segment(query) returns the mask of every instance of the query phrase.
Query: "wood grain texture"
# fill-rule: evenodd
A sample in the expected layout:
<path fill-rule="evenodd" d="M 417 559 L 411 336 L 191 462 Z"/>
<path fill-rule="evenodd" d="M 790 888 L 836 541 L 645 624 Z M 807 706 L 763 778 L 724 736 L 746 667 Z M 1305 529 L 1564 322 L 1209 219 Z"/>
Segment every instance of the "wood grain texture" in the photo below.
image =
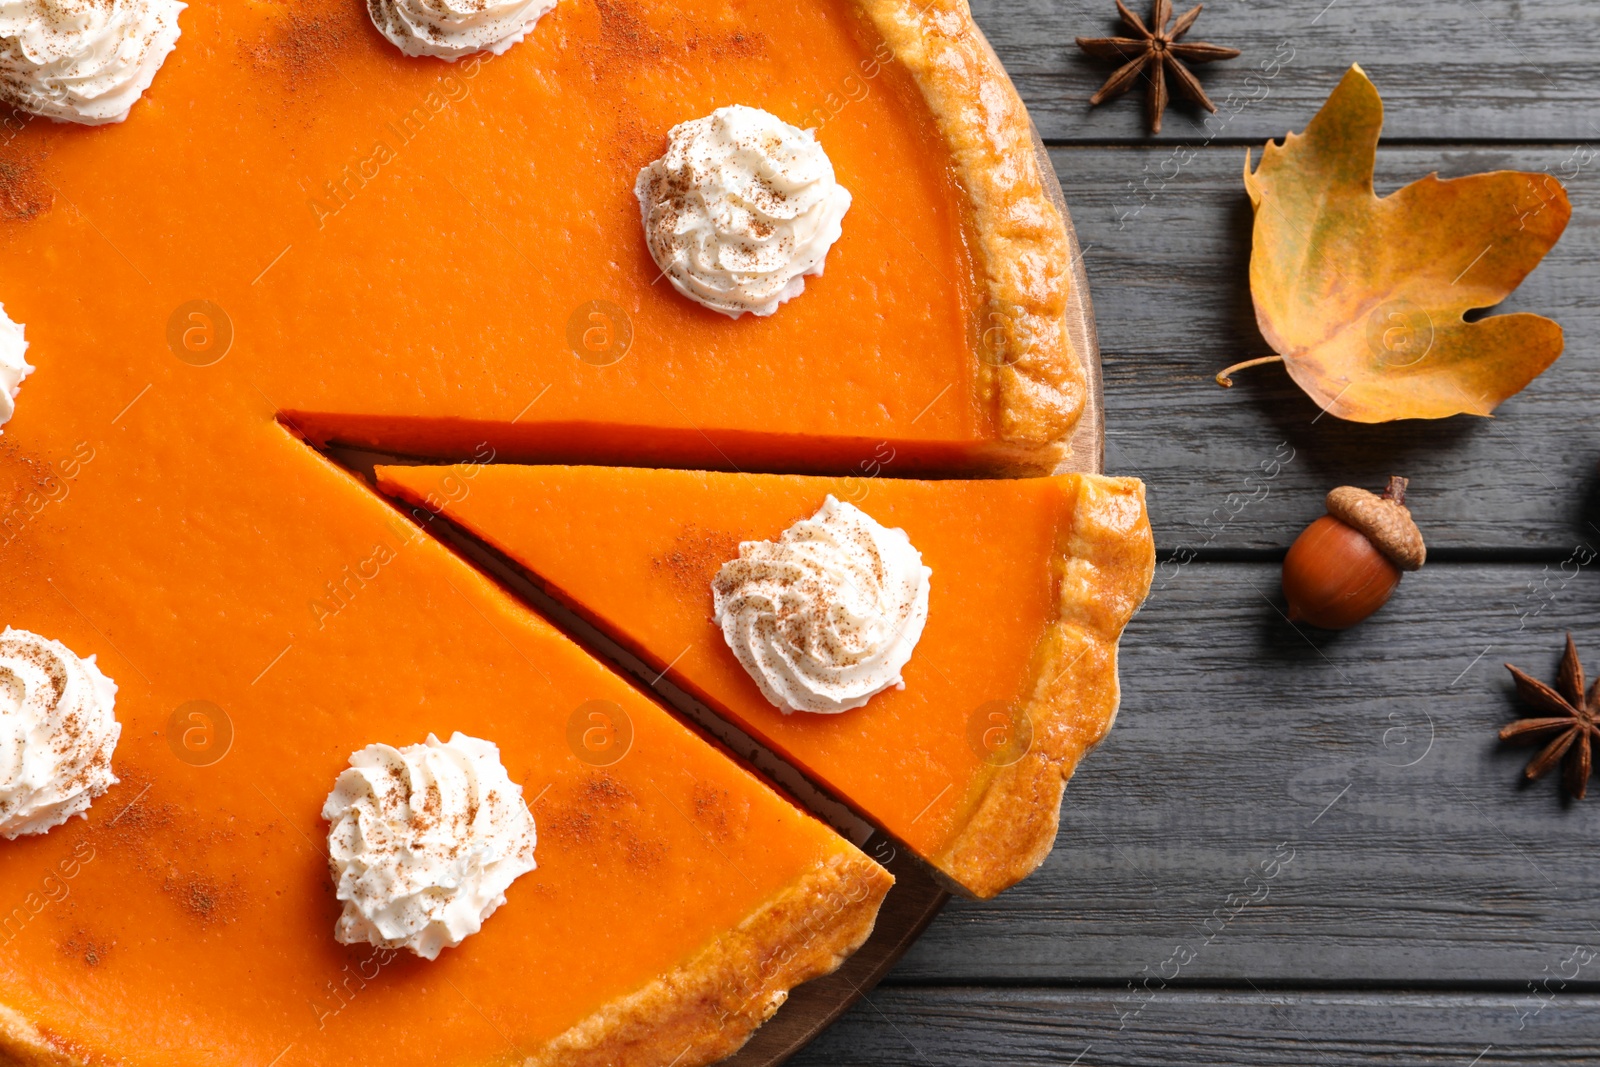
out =
<path fill-rule="evenodd" d="M 1457 549 L 1485 556 L 1533 552 L 1557 561 L 1584 544 L 1600 551 L 1600 305 L 1595 302 L 1595 265 L 1600 262 L 1600 152 L 1562 147 L 1380 149 L 1376 184 L 1382 194 L 1435 170 L 1449 177 L 1502 168 L 1549 171 L 1565 177 L 1574 205 L 1574 218 L 1558 246 L 1498 311 L 1533 311 L 1555 319 L 1566 331 L 1566 352 L 1555 365 L 1490 419 L 1465 417 L 1364 426 L 1326 416 L 1274 365 L 1240 373 L 1231 391 L 1214 385 L 1214 373 L 1231 362 L 1271 353 L 1256 325 L 1248 284 L 1251 211 L 1241 183 L 1244 149 L 1214 147 L 1176 156 L 1169 147 L 1054 149 L 1051 155 L 1072 208 L 1090 282 L 1105 381 L 1107 472 L 1142 476 L 1150 485 L 1150 509 L 1159 548 L 1172 552 L 1283 549 L 1322 508 L 1322 497 L 1334 485 L 1350 483 L 1379 488 L 1391 472 L 1412 478 L 1410 499 L 1434 557 Z M 1464 270 L 1483 249 L 1464 236 L 1458 253 Z"/>
<path fill-rule="evenodd" d="M 1537 979 L 1576 944 L 1600 948 L 1600 917 L 1593 908 L 1599 804 L 1563 802 L 1553 780 L 1520 785 L 1528 750 L 1501 748 L 1495 731 L 1521 712 L 1503 661 L 1552 678 L 1566 629 L 1572 629 L 1593 675 L 1600 674 L 1600 566 L 1432 564 L 1405 579 L 1390 604 L 1360 628 L 1338 635 L 1291 628 L 1282 617 L 1274 563 L 1200 563 L 1159 565 L 1153 597 L 1128 628 L 1123 644 L 1123 707 L 1114 731 L 1068 785 L 1055 852 L 1031 878 L 985 905 L 954 900 L 910 952 L 890 980 L 949 983 L 1052 981 L 1124 983 L 1176 971 L 1181 981 L 1278 981 L 1520 984 Z M 1600 983 L 1600 959 L 1584 975 Z"/>
<path fill-rule="evenodd" d="M 934 1067 L 988 1064 L 1099 1067 L 1378 1067 L 1503 1067 L 1511 1064 L 1566 1065 L 1593 1064 L 1600 1056 L 1600 997 L 1561 992 L 1536 1016 L 1523 996 L 1495 994 L 1197 992 L 1158 998 L 1133 1017 L 1115 990 L 880 989 L 792 1063 L 809 1067 Z"/>
<path fill-rule="evenodd" d="M 1220 111 L 1214 116 L 1184 104 L 1169 107 L 1160 142 L 1259 139 L 1302 128 L 1352 63 L 1360 63 L 1380 89 L 1387 108 L 1386 136 L 1417 139 L 1486 141 L 1600 140 L 1600 126 L 1593 113 L 1593 89 L 1600 76 L 1600 13 L 1589 0 L 1466 0 L 1456 3 L 1385 3 L 1372 0 L 1295 0 L 1273 3 L 1245 0 L 1209 0 L 1190 37 L 1242 49 L 1237 60 L 1199 65 L 1195 72 Z M 1103 37 L 1119 32 L 1112 0 L 972 0 L 974 15 L 994 45 L 1047 141 L 1101 142 L 1144 139 L 1143 87 L 1094 110 L 1086 102 L 1115 67 L 1083 55 L 1073 42 L 1076 36 Z M 1150 12 L 1148 0 L 1129 0 L 1142 18 Z"/>

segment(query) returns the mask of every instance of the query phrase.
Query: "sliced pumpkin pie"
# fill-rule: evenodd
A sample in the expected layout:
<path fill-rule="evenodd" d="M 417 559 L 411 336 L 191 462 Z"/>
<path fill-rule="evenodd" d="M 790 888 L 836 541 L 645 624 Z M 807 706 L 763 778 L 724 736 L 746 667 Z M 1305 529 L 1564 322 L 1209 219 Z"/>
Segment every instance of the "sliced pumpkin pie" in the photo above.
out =
<path fill-rule="evenodd" d="M 881 443 L 899 448 L 902 469 L 1045 470 L 1061 460 L 1085 399 L 1085 371 L 1066 340 L 1067 236 L 1030 148 L 1028 118 L 960 0 L 785 0 L 741 7 L 711 0 L 507 0 L 451 13 L 419 0 L 232 3 L 118 0 L 78 19 L 74 6 L 22 0 L 69 59 L 12 63 L 0 138 L 0 584 L 1 624 L 59 642 L 116 680 L 116 778 L 80 818 L 1 847 L 0 1047 L 25 1063 L 702 1063 L 731 1051 L 798 980 L 827 971 L 868 932 L 885 873 L 434 543 L 392 526 L 393 510 L 301 443 L 342 441 L 426 454 L 852 469 Z M 335 941 L 340 904 L 323 849 L 328 788 L 356 753 L 460 736 L 494 745 L 537 825 L 536 855 L 477 933 L 430 961 Z M 768 314 L 729 315 L 691 300 L 652 248 L 639 175 L 671 152 L 675 131 L 738 105 L 808 135 L 851 200 L 826 253 L 798 264 L 805 286 Z M 496 24 L 490 38 L 428 19 Z"/>
<path fill-rule="evenodd" d="M 406 500 L 423 519 L 440 514 L 503 552 L 560 597 L 701 699 L 757 736 L 924 857 L 965 893 L 985 898 L 1016 882 L 1041 862 L 1054 841 L 1064 780 L 1112 724 L 1119 698 L 1116 658 L 1118 637 L 1149 589 L 1154 553 L 1139 481 L 1077 474 L 1037 479 L 929 482 L 613 468 L 493 465 L 378 467 L 379 487 Z"/>
<path fill-rule="evenodd" d="M 0 439 L 0 494 L 10 523 L 0 545 L 0 596 L 8 623 L 91 656 L 116 685 L 115 783 L 78 820 L 0 844 L 0 1057 L 32 1064 L 289 1064 L 708 1063 L 733 1051 L 797 983 L 830 970 L 866 936 L 890 879 L 883 870 L 408 523 L 382 499 L 294 439 L 245 395 L 210 394 L 211 382 L 176 363 L 114 425 L 110 421 L 140 390 L 124 391 L 121 365 L 62 366 L 35 337 L 28 354 L 37 364 Z M 538 828 L 532 862 L 477 931 L 430 962 L 401 949 L 339 943 L 342 885 L 330 877 L 324 802 L 353 754 L 378 743 L 400 749 L 458 733 L 493 743 Z M 29 676 L 0 657 L 0 715 Z"/>

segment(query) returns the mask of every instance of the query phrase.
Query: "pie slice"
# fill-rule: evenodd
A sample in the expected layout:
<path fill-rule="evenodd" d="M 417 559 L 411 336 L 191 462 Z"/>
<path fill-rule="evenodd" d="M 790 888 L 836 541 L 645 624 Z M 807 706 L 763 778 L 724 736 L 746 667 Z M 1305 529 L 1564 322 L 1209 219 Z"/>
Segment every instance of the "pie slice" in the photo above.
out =
<path fill-rule="evenodd" d="M 410 502 L 423 519 L 442 514 L 507 555 L 555 594 L 718 711 L 730 717 L 933 864 L 956 888 L 972 896 L 990 897 L 1036 868 L 1054 843 L 1063 784 L 1085 752 L 1108 732 L 1118 707 L 1117 641 L 1152 581 L 1153 550 L 1140 481 L 1083 474 L 1036 479 L 931 482 L 588 467 L 492 465 L 378 467 L 379 488 Z M 728 646 L 712 617 L 712 580 L 744 541 L 769 541 L 817 511 L 829 496 L 854 503 L 883 526 L 903 529 L 932 573 L 926 625 L 903 675 L 904 689 L 883 691 L 859 709 L 836 714 L 784 713 L 767 700 Z"/>
<path fill-rule="evenodd" d="M 709 1063 L 733 1051 L 795 984 L 830 970 L 868 934 L 890 876 L 395 513 L 390 505 L 262 415 L 209 416 L 205 387 L 171 374 L 111 426 L 128 395 L 90 401 L 41 369 L 0 442 L 0 499 L 10 502 L 11 538 L 0 547 L 0 596 L 9 623 L 58 638 L 118 681 L 116 784 L 87 814 L 42 836 L 0 843 L 0 1054 L 28 1063 L 423 1065 Z M 482 930 L 433 961 L 334 942 L 340 910 L 328 872 L 322 804 L 352 752 L 378 740 L 401 747 L 458 731 L 494 741 L 537 822 L 536 869 L 518 879 Z"/>

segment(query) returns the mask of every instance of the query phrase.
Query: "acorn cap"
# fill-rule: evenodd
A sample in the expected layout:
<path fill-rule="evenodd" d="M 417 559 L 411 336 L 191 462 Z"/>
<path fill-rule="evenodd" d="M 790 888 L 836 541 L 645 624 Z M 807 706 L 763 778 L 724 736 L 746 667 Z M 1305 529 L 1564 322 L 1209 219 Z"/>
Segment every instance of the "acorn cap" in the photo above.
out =
<path fill-rule="evenodd" d="M 1391 562 L 1402 571 L 1415 571 L 1425 563 L 1426 550 L 1422 535 L 1403 502 L 1408 479 L 1392 476 L 1384 493 L 1380 495 L 1355 487 L 1346 486 L 1332 489 L 1326 497 L 1326 508 L 1330 515 L 1362 533 Z"/>

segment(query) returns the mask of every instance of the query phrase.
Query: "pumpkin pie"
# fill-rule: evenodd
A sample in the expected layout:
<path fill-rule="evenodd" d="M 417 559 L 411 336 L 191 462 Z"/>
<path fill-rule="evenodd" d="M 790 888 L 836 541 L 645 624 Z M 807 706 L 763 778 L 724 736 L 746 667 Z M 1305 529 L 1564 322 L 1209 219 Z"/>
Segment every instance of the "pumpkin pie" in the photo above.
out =
<path fill-rule="evenodd" d="M 405 500 L 423 520 L 439 514 L 504 553 L 559 597 L 717 711 L 731 718 L 930 862 L 954 887 L 972 896 L 990 897 L 1030 872 L 1052 848 L 1065 778 L 1112 724 L 1119 698 L 1116 657 L 1119 635 L 1150 587 L 1154 556 L 1141 482 L 1086 475 L 978 481 L 924 481 L 498 464 L 478 467 L 386 466 L 377 469 L 380 488 Z M 902 675 L 903 688 L 882 691 L 858 708 L 834 714 L 791 712 L 774 705 L 735 654 L 713 616 L 713 581 L 744 542 L 771 541 L 831 498 L 852 503 L 884 527 L 903 530 L 931 573 L 925 623 Z"/>
<path fill-rule="evenodd" d="M 192 0 L 178 15 L 182 36 L 126 120 L 92 128 L 5 113 L 0 130 L 0 302 L 27 329 L 29 374 L 0 442 L 0 623 L 59 640 L 117 680 L 118 779 L 81 820 L 0 847 L 0 1050 L 25 1063 L 677 1063 L 706 1063 L 732 1051 L 796 983 L 828 970 L 867 935 L 887 874 L 457 559 L 304 444 L 342 442 L 425 456 L 842 470 L 893 447 L 896 471 L 1041 472 L 1062 461 L 1085 398 L 1085 372 L 1066 339 L 1066 229 L 1046 197 L 1024 110 L 960 0 L 785 0 L 746 6 L 702 0 L 563 0 L 508 50 L 448 62 L 402 55 L 349 0 Z M 353 751 L 459 733 L 494 741 L 538 823 L 537 868 L 519 878 L 481 932 L 430 962 L 338 944 L 319 810 Z M 734 103 L 761 108 L 815 134 L 854 202 L 825 270 L 772 316 L 729 321 L 662 284 L 642 233 L 633 183 L 676 125 Z M 594 729 L 628 750 L 617 763 L 598 763 L 583 740 Z"/>

